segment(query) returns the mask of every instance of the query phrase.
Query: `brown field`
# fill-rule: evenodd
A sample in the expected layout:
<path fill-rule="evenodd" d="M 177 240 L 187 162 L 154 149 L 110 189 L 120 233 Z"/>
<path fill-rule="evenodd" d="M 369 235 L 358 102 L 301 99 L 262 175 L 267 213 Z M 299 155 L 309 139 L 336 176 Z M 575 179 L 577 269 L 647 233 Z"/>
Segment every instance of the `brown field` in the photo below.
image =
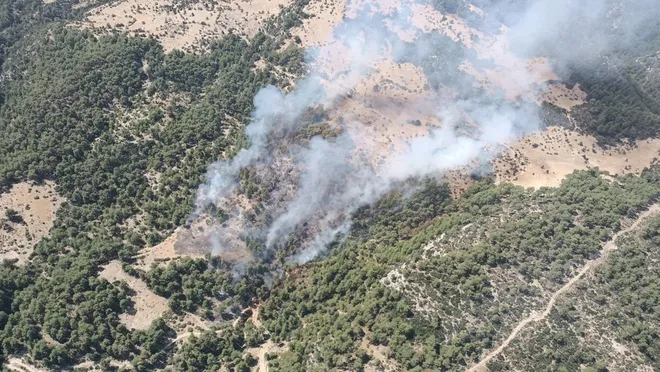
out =
<path fill-rule="evenodd" d="M 18 264 L 25 263 L 32 251 L 33 246 L 46 236 L 53 225 L 56 213 L 63 200 L 55 191 L 55 184 L 48 181 L 41 185 L 35 185 L 28 183 L 15 184 L 10 191 L 0 196 L 0 259 L 18 259 Z M 7 220 L 6 212 L 9 208 L 18 212 L 24 223 L 15 223 Z"/>
<path fill-rule="evenodd" d="M 73 366 L 74 370 L 80 369 L 85 371 L 94 372 L 99 372 L 103 370 L 99 364 L 95 362 L 91 361 L 86 361 Z M 112 359 L 110 362 L 110 366 L 122 370 L 122 368 L 126 370 L 132 370 L 133 368 L 129 361 L 120 361 Z"/>
<path fill-rule="evenodd" d="M 121 262 L 115 260 L 104 266 L 99 276 L 111 282 L 120 281 L 126 282 L 131 289 L 136 293 L 131 297 L 134 303 L 135 314 L 120 314 L 120 320 L 130 329 L 134 329 L 143 330 L 148 329 L 153 321 L 163 316 L 169 309 L 166 299 L 152 292 L 142 280 L 129 275 L 122 269 Z"/>
<path fill-rule="evenodd" d="M 176 252 L 175 246 L 177 242 L 180 229 L 177 229 L 175 232 L 159 244 L 154 246 L 143 249 L 136 257 L 137 261 L 135 267 L 143 270 L 148 271 L 152 264 L 157 263 L 166 262 L 184 256 Z M 186 256 L 198 257 L 202 258 L 205 254 L 198 254 L 196 255 L 188 254 Z"/>
<path fill-rule="evenodd" d="M 12 357 L 7 359 L 7 361 L 4 366 L 6 368 L 10 371 L 15 372 L 37 372 L 48 371 L 45 369 L 39 368 L 32 365 L 20 358 L 16 357 Z"/>
<path fill-rule="evenodd" d="M 493 161 L 498 182 L 508 182 L 526 187 L 558 186 L 565 177 L 574 171 L 597 167 L 614 175 L 620 175 L 629 173 L 638 174 L 660 156 L 660 139 L 638 141 L 636 145 L 626 144 L 606 149 L 599 147 L 595 138 L 558 127 L 551 127 L 546 131 L 527 136 L 511 146 L 499 157 Z"/>
<path fill-rule="evenodd" d="M 551 83 L 546 88 L 539 96 L 538 99 L 539 103 L 545 102 L 550 103 L 565 110 L 570 112 L 572 108 L 585 103 L 587 95 L 579 88 L 579 84 L 577 84 L 571 89 L 567 88 L 564 84 L 555 83 Z"/>
<path fill-rule="evenodd" d="M 387 60 L 377 61 L 372 73 L 364 77 L 355 87 L 351 96 L 341 101 L 330 114 L 331 119 L 344 121 L 347 130 L 355 142 L 359 153 L 367 156 L 374 168 L 392 154 L 403 151 L 411 139 L 428 134 L 431 128 L 441 126 L 435 114 L 435 108 L 432 102 L 436 95 L 425 90 L 426 79 L 420 68 L 408 63 L 397 64 Z M 413 124 L 418 119 L 418 124 Z"/>
<path fill-rule="evenodd" d="M 346 5 L 346 0 L 329 1 L 327 0 L 312 0 L 305 8 L 305 12 L 315 16 L 303 20 L 303 25 L 292 29 L 292 35 L 300 37 L 302 46 L 323 45 L 329 42 L 332 38 L 332 33 L 333 29 L 336 25 L 340 24 L 344 16 L 344 9 Z"/>
<path fill-rule="evenodd" d="M 288 5 L 288 0 L 243 0 L 227 2 L 221 2 L 217 5 L 205 4 L 193 4 L 177 10 L 171 0 L 122 0 L 93 9 L 88 15 L 78 26 L 83 27 L 101 29 L 105 28 L 116 29 L 134 34 L 142 34 L 156 37 L 162 44 L 165 50 L 181 49 L 192 50 L 203 40 L 221 36 L 231 32 L 248 37 L 252 36 L 260 30 L 266 18 L 278 14 L 282 6 Z"/>
<path fill-rule="evenodd" d="M 232 244 L 232 249 L 225 251 L 215 243 L 230 238 L 227 234 L 239 234 L 231 229 L 222 229 L 219 225 L 212 223 L 208 217 L 202 217 L 188 225 L 177 228 L 173 234 L 157 245 L 143 249 L 136 257 L 137 261 L 135 267 L 147 271 L 153 264 L 165 263 L 183 257 L 202 258 L 207 254 L 219 255 L 224 261 L 235 264 L 242 264 L 250 262 L 253 258 L 251 253 L 244 243 L 240 244 Z"/>

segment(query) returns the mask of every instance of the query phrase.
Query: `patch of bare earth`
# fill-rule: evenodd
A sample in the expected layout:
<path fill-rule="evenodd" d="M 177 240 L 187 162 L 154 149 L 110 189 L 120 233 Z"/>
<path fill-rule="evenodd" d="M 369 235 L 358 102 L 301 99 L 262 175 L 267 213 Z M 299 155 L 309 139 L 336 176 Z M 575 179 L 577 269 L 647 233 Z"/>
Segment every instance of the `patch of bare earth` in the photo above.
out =
<path fill-rule="evenodd" d="M 220 257 L 223 261 L 234 264 L 247 264 L 253 260 L 252 253 L 238 237 L 239 231 L 233 231 L 230 227 L 219 224 L 207 216 L 202 216 L 191 224 L 177 228 L 173 234 L 157 245 L 143 249 L 136 257 L 137 261 L 135 266 L 147 272 L 153 264 L 165 263 L 182 257 L 203 258 L 208 254 Z M 223 249 L 228 239 L 232 242 L 232 250 Z M 247 209 L 246 205 L 241 207 Z"/>
<path fill-rule="evenodd" d="M 39 372 L 46 371 L 46 369 L 38 368 L 24 361 L 23 359 L 15 357 L 9 357 L 4 367 L 10 371 L 19 372 Z"/>
<path fill-rule="evenodd" d="M 136 257 L 137 261 L 135 266 L 147 272 L 153 264 L 164 263 L 185 256 L 190 256 L 199 258 L 204 257 L 204 254 L 190 255 L 191 254 L 184 255 L 177 253 L 176 248 L 175 248 L 178 238 L 180 229 L 177 229 L 176 231 L 162 242 L 154 246 L 143 249 Z"/>
<path fill-rule="evenodd" d="M 123 270 L 120 261 L 115 260 L 104 266 L 99 276 L 111 282 L 120 281 L 126 282 L 131 289 L 135 292 L 131 297 L 134 303 L 134 313 L 130 314 L 120 314 L 120 320 L 130 329 L 134 329 L 143 330 L 148 329 L 153 321 L 163 316 L 169 309 L 166 299 L 152 292 L 142 280 L 129 275 Z"/>
<path fill-rule="evenodd" d="M 176 252 L 183 255 L 200 255 L 209 254 L 220 257 L 223 261 L 235 264 L 247 264 L 253 260 L 252 253 L 239 236 L 241 232 L 238 226 L 232 226 L 228 223 L 220 224 L 214 218 L 204 215 L 197 220 L 190 224 L 177 229 L 177 240 L 175 246 Z M 253 206 L 244 195 L 239 195 L 234 197 L 239 200 L 235 205 L 239 208 L 239 213 L 250 210 Z M 232 246 L 230 250 L 225 249 L 226 246 Z"/>
<path fill-rule="evenodd" d="M 268 372 L 268 365 L 267 354 L 278 354 L 283 352 L 287 350 L 287 345 L 283 343 L 284 344 L 277 344 L 270 339 L 262 345 L 258 347 L 252 348 L 248 348 L 246 351 L 251 354 L 254 358 L 258 360 L 256 371 L 261 372 Z"/>
<path fill-rule="evenodd" d="M 587 97 L 586 93 L 581 90 L 578 83 L 570 89 L 563 84 L 555 83 L 550 83 L 540 95 L 539 94 L 538 101 L 539 103 L 546 102 L 561 108 L 569 112 L 574 107 L 585 103 Z"/>
<path fill-rule="evenodd" d="M 376 168 L 393 154 L 405 151 L 413 138 L 427 135 L 432 128 L 440 127 L 441 122 L 436 118 L 432 102 L 434 94 L 424 90 L 426 78 L 419 68 L 409 63 L 399 64 L 384 60 L 375 63 L 373 71 L 358 82 L 350 96 L 340 101 L 330 113 L 329 118 L 343 122 L 346 129 L 356 143 L 357 154 L 368 159 L 370 164 Z"/>
<path fill-rule="evenodd" d="M 279 13 L 281 8 L 289 4 L 290 0 L 242 0 L 216 3 L 206 2 L 193 3 L 185 6 L 177 5 L 177 1 L 167 0 L 124 0 L 103 5 L 92 10 L 78 26 L 99 29 L 115 29 L 138 35 L 153 36 L 159 40 L 166 51 L 177 49 L 194 49 L 201 41 L 231 33 L 251 37 L 261 30 L 266 19 Z"/>
<path fill-rule="evenodd" d="M 99 364 L 93 361 L 84 361 L 84 362 L 77 364 L 72 368 L 75 370 L 83 370 L 91 372 L 99 372 L 104 370 Z M 128 361 L 120 361 L 112 359 L 109 363 L 111 367 L 114 367 L 121 370 L 132 370 L 133 368 L 132 364 Z"/>
<path fill-rule="evenodd" d="M 652 139 L 639 141 L 635 144 L 624 144 L 606 149 L 600 147 L 594 137 L 582 134 L 559 127 L 550 127 L 545 131 L 533 134 L 524 138 L 512 145 L 499 157 L 493 160 L 498 182 L 510 182 L 517 185 L 536 188 L 544 186 L 557 187 L 566 176 L 574 171 L 597 167 L 614 175 L 631 174 L 638 174 L 646 167 L 650 166 L 660 155 L 660 139 Z"/>
<path fill-rule="evenodd" d="M 169 307 L 166 299 L 156 294 L 148 288 L 145 282 L 138 278 L 132 277 L 123 270 L 120 262 L 115 260 L 104 266 L 99 276 L 111 282 L 120 281 L 124 281 L 135 292 L 131 297 L 134 303 L 134 312 L 127 314 L 120 314 L 120 320 L 130 329 L 144 330 L 148 329 L 152 322 L 157 319 L 162 317 L 177 334 L 177 336 L 170 344 L 179 344 L 184 342 L 192 335 L 199 335 L 204 331 L 210 329 L 211 323 L 194 314 L 186 313 L 182 315 L 176 315 L 169 311 Z"/>
<path fill-rule="evenodd" d="M 342 22 L 344 15 L 344 9 L 346 5 L 346 0 L 329 1 L 325 0 L 311 0 L 304 9 L 305 12 L 312 15 L 312 17 L 304 19 L 302 26 L 297 27 L 292 30 L 292 34 L 299 37 L 303 46 L 317 45 L 323 45 L 330 41 L 334 27 Z"/>
<path fill-rule="evenodd" d="M 47 180 L 42 184 L 36 185 L 28 183 L 15 184 L 9 192 L 0 195 L 0 259 L 17 259 L 19 264 L 25 263 L 32 251 L 34 245 L 47 235 L 53 224 L 56 213 L 64 199 L 55 192 L 55 184 Z M 16 211 L 18 216 L 13 221 L 6 215 L 9 210 Z"/>

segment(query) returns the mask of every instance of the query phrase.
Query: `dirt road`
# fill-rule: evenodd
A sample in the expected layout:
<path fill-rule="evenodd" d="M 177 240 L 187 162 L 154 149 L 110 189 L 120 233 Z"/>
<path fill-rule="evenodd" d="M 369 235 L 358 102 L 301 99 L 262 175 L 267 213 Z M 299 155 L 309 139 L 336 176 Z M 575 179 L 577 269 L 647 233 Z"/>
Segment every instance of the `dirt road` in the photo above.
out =
<path fill-rule="evenodd" d="M 660 211 L 660 204 L 654 204 L 638 216 L 636 220 L 628 227 L 615 234 L 603 247 L 599 258 L 588 261 L 580 270 L 577 274 L 551 296 L 543 312 L 534 311 L 527 317 L 519 322 L 507 338 L 495 349 L 489 353 L 475 365 L 466 370 L 469 372 L 480 372 L 487 371 L 487 366 L 488 362 L 501 353 L 509 344 L 513 340 L 517 337 L 521 330 L 525 328 L 530 323 L 539 321 L 545 319 L 551 312 L 559 296 L 568 291 L 589 271 L 593 269 L 606 260 L 609 253 L 617 249 L 616 243 L 616 239 L 622 235 L 636 229 L 644 220 Z"/>

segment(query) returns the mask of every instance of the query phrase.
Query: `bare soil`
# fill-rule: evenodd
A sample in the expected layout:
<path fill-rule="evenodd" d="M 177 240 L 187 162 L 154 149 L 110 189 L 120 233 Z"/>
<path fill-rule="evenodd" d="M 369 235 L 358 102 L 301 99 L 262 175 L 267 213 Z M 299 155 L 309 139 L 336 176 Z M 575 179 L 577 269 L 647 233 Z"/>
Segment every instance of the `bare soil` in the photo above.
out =
<path fill-rule="evenodd" d="M 564 84 L 556 83 L 550 83 L 540 95 L 538 98 L 538 103 L 546 102 L 550 103 L 567 111 L 570 112 L 572 108 L 585 103 L 587 97 L 586 93 L 581 90 L 578 84 L 574 85 L 572 89 L 567 88 Z"/>
<path fill-rule="evenodd" d="M 209 3 L 203 3 L 191 4 L 178 10 L 172 0 L 123 0 L 100 6 L 92 10 L 88 15 L 78 26 L 83 27 L 101 29 L 116 29 L 134 34 L 140 34 L 153 36 L 161 42 L 165 50 L 182 49 L 190 50 L 195 48 L 201 41 L 229 33 L 234 33 L 248 37 L 255 35 L 262 27 L 264 22 L 268 17 L 278 14 L 283 6 L 289 5 L 289 0 L 242 0 L 227 2 L 220 2 L 216 5 Z"/>
<path fill-rule="evenodd" d="M 142 280 L 129 275 L 123 270 L 119 261 L 114 260 L 105 266 L 99 275 L 110 282 L 121 281 L 125 281 L 135 293 L 132 297 L 135 312 L 132 314 L 120 314 L 120 320 L 130 329 L 134 329 L 143 330 L 148 329 L 153 321 L 163 316 L 169 309 L 166 299 L 152 292 Z"/>
<path fill-rule="evenodd" d="M 47 180 L 44 184 L 36 185 L 25 183 L 15 184 L 9 192 L 0 195 L 0 259 L 17 259 L 19 265 L 25 263 L 32 252 L 34 245 L 47 235 L 53 224 L 56 213 L 64 199 L 55 192 L 55 184 Z M 23 222 L 13 222 L 8 220 L 6 213 L 10 209 L 17 211 Z"/>
<path fill-rule="evenodd" d="M 14 357 L 10 357 L 12 358 L 8 358 L 7 362 L 4 366 L 10 371 L 21 372 L 39 372 L 46 371 L 46 369 L 37 368 L 25 362 L 20 358 Z"/>
<path fill-rule="evenodd" d="M 300 37 L 301 42 L 300 46 L 317 46 L 324 45 L 332 40 L 332 34 L 334 27 L 342 22 L 344 15 L 344 11 L 346 4 L 346 0 L 329 1 L 325 0 L 312 0 L 304 9 L 305 12 L 315 16 L 303 20 L 303 25 L 292 29 L 292 35 Z"/>
<path fill-rule="evenodd" d="M 536 188 L 544 186 L 557 187 L 566 176 L 574 171 L 597 167 L 614 175 L 620 175 L 629 173 L 638 174 L 646 167 L 650 166 L 655 158 L 660 158 L 660 139 L 654 139 L 639 141 L 634 145 L 630 144 L 624 144 L 606 149 L 600 147 L 594 137 L 582 134 L 559 127 L 550 127 L 546 131 L 533 134 L 522 139 L 513 145 L 493 162 L 498 182 L 510 182 L 517 185 Z"/>
<path fill-rule="evenodd" d="M 198 257 L 204 257 L 204 254 L 186 254 L 184 255 L 177 253 L 175 246 L 176 246 L 179 235 L 180 228 L 159 244 L 154 246 L 143 249 L 136 257 L 137 260 L 136 267 L 145 271 L 148 271 L 154 263 L 165 263 L 173 259 L 176 259 L 183 256 Z"/>
<path fill-rule="evenodd" d="M 159 244 L 142 250 L 136 257 L 137 261 L 136 267 L 147 272 L 153 264 L 165 264 L 170 261 L 183 257 L 202 258 L 209 254 L 215 255 L 232 264 L 247 264 L 253 260 L 252 253 L 243 242 L 238 239 L 238 232 L 230 229 L 212 221 L 208 216 L 203 216 L 189 225 L 179 227 L 167 238 Z M 222 243 L 232 238 L 232 250 L 225 250 Z"/>

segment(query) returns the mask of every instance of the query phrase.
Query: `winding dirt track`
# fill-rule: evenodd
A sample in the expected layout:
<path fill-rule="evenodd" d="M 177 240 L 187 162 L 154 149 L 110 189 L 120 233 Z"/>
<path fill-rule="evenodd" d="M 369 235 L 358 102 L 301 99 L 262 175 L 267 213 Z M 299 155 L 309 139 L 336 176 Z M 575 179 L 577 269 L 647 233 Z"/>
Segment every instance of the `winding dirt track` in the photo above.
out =
<path fill-rule="evenodd" d="M 577 274 L 551 296 L 543 312 L 534 311 L 527 317 L 520 321 L 507 338 L 495 349 L 490 352 L 475 365 L 467 369 L 467 372 L 480 372 L 487 371 L 487 363 L 502 352 L 509 344 L 513 340 L 517 337 L 521 330 L 525 328 L 530 323 L 539 321 L 544 319 L 549 315 L 555 304 L 558 297 L 572 288 L 586 273 L 599 265 L 606 260 L 609 253 L 617 249 L 616 240 L 619 236 L 634 230 L 647 218 L 659 212 L 660 210 L 660 204 L 654 204 L 648 208 L 645 212 L 641 213 L 631 225 L 615 234 L 603 247 L 601 251 L 601 255 L 597 258 L 589 261 L 583 266 Z"/>

